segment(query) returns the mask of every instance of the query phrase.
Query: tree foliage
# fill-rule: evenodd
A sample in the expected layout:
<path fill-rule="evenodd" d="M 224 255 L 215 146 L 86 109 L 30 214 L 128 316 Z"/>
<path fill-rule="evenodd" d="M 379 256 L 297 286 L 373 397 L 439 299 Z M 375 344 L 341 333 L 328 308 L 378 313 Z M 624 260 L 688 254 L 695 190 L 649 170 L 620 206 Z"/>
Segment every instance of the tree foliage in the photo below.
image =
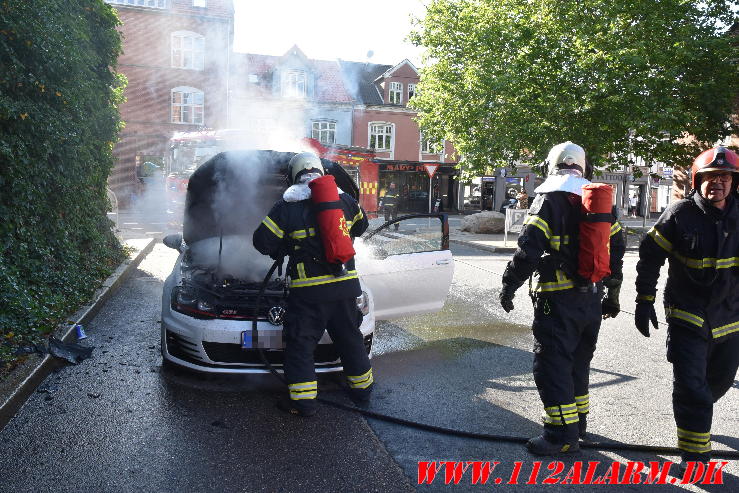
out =
<path fill-rule="evenodd" d="M 699 151 L 737 130 L 737 121 L 731 117 L 739 87 L 736 39 L 726 32 L 738 2 L 731 0 L 628 0 L 616 2 L 604 0 L 433 0 L 411 36 L 414 43 L 426 48 L 426 65 L 413 104 L 419 111 L 419 123 L 427 135 L 452 140 L 462 155 L 468 171 L 478 172 L 491 164 L 497 166 L 517 163 L 540 164 L 550 147 L 568 139 L 584 146 L 597 166 L 613 168 L 630 162 L 634 156 L 675 166 L 688 165 Z"/>
<path fill-rule="evenodd" d="M 0 364 L 9 359 L 15 347 L 38 341 L 89 297 L 122 257 L 121 247 L 111 230 L 111 223 L 107 217 L 106 179 L 113 164 L 112 148 L 121 124 L 117 106 L 122 100 L 123 78 L 112 71 L 121 50 L 120 34 L 116 31 L 119 21 L 114 10 L 100 0 L 5 0 L 0 3 L 0 194 Z"/>

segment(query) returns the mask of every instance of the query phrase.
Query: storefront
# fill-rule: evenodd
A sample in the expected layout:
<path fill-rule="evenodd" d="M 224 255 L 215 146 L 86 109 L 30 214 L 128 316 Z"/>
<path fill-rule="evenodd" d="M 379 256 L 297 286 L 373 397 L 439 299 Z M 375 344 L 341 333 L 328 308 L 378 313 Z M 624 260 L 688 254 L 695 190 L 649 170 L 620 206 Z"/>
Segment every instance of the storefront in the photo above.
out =
<path fill-rule="evenodd" d="M 394 183 L 399 194 L 399 211 L 407 213 L 416 212 L 428 212 L 430 201 L 432 210 L 437 210 L 441 212 L 458 212 L 458 198 L 457 171 L 455 167 L 447 164 L 433 163 L 380 161 L 376 160 L 379 167 L 379 174 L 378 197 L 382 198 L 391 183 Z M 436 166 L 433 178 L 429 178 L 426 165 Z"/>
<path fill-rule="evenodd" d="M 652 178 L 649 167 L 640 167 L 643 176 L 635 178 L 631 172 L 606 172 L 594 178 L 593 182 L 609 183 L 614 189 L 614 196 L 613 203 L 618 209 L 621 217 L 640 217 L 658 215 L 670 204 L 672 187 L 671 170 L 660 169 L 659 178 Z"/>
<path fill-rule="evenodd" d="M 533 198 L 535 189 L 543 180 L 526 167 L 521 167 L 513 175 L 509 169 L 497 169 L 494 175 L 473 178 L 470 182 L 460 186 L 460 195 L 462 199 L 461 208 L 468 212 L 475 212 L 485 210 L 500 211 L 506 203 L 512 199 L 517 201 L 515 207 L 519 206 L 518 199 L 526 197 Z"/>

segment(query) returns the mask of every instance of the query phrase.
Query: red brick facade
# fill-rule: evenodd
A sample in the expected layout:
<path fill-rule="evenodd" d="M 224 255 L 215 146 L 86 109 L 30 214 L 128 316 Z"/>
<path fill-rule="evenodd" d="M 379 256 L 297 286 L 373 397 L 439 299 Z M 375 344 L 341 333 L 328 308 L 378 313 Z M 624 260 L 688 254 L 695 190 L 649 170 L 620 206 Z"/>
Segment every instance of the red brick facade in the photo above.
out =
<path fill-rule="evenodd" d="M 117 161 L 108 183 L 124 203 L 136 186 L 135 165 L 146 159 L 154 161 L 162 160 L 167 152 L 167 142 L 174 132 L 193 130 L 205 127 L 223 129 L 227 120 L 228 69 L 233 37 L 233 8 L 231 0 L 207 0 L 206 7 L 193 7 L 193 0 L 169 0 L 151 3 L 165 8 L 130 6 L 119 0 L 110 0 L 110 4 L 116 9 L 123 24 L 120 30 L 123 36 L 123 55 L 119 58 L 117 70 L 128 78 L 128 84 L 125 94 L 127 100 L 121 107 L 121 115 L 126 125 L 114 150 Z M 191 117 L 191 123 L 172 123 L 172 91 L 175 87 L 188 92 L 203 92 L 202 117 Z M 202 38 L 203 47 L 202 68 L 173 68 L 177 60 L 185 60 L 185 54 L 178 58 L 173 53 L 173 32 L 187 37 Z"/>

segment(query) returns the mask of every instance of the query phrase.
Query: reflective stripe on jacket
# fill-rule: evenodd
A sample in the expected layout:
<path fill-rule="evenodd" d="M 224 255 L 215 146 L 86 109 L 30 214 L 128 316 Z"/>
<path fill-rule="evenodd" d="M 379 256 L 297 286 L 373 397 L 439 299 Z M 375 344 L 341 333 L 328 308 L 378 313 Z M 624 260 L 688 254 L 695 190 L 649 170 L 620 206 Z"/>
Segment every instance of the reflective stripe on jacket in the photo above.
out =
<path fill-rule="evenodd" d="M 326 262 L 317 224 L 310 200 L 291 202 L 280 200 L 273 207 L 253 235 L 253 244 L 258 251 L 275 259 L 284 256 L 290 256 L 289 270 L 291 294 L 315 301 L 329 301 L 361 295 L 354 259 L 345 264 L 347 272 L 340 276 L 335 276 L 330 265 Z M 340 200 L 351 238 L 359 237 L 367 228 L 369 223 L 362 209 L 350 195 L 341 193 Z"/>
<path fill-rule="evenodd" d="M 397 206 L 397 202 L 398 196 L 397 192 L 393 192 L 387 191 L 381 199 L 383 207 L 392 207 Z"/>

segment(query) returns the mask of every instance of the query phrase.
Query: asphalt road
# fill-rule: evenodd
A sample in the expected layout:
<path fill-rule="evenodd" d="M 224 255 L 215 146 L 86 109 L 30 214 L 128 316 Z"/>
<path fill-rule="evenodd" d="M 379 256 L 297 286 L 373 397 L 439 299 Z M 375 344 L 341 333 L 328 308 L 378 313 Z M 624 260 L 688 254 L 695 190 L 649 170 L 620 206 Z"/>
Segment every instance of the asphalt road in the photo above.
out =
<path fill-rule="evenodd" d="M 529 455 L 520 444 L 462 438 L 406 428 L 323 406 L 315 419 L 300 419 L 277 412 L 273 405 L 281 389 L 269 380 L 197 376 L 163 371 L 159 354 L 159 320 L 161 285 L 175 259 L 175 252 L 159 244 L 86 329 L 89 345 L 95 346 L 94 357 L 77 366 L 68 366 L 51 375 L 13 420 L 0 433 L 0 492 L 77 491 L 342 491 L 476 490 L 469 471 L 457 485 L 444 486 L 443 471 L 431 484 L 417 485 L 418 461 L 501 461 L 491 478 L 509 479 L 517 460 L 521 463 L 519 484 L 527 481 L 539 458 Z M 439 314 L 378 323 L 373 363 L 377 385 L 370 410 L 430 424 L 469 431 L 526 438 L 539 433 L 542 408 L 531 375 L 531 304 L 523 289 L 515 299 L 516 311 L 506 315 L 495 302 L 507 255 L 497 255 L 455 245 L 455 281 L 446 308 Z M 635 253 L 627 253 L 621 316 L 604 322 L 592 372 L 590 430 L 595 438 L 673 447 L 675 434 L 671 408 L 671 368 L 665 360 L 665 329 L 645 340 L 633 327 L 633 282 Z M 715 448 L 739 448 L 739 383 L 715 407 L 713 434 Z M 677 459 L 648 453 L 615 453 L 588 450 L 556 459 L 563 461 L 564 473 L 576 462 L 600 461 L 599 476 L 614 461 L 660 461 Z M 739 491 L 739 464 L 733 461 L 724 470 L 724 486 L 687 487 L 692 491 Z M 321 381 L 321 395 L 347 402 L 331 378 Z M 541 485 L 500 485 L 509 491 L 534 491 Z M 601 486 L 585 488 L 621 491 L 639 486 Z M 541 463 L 540 483 L 551 471 L 547 459 Z M 557 491 L 583 487 L 550 485 Z M 676 490 L 679 486 L 651 486 L 660 490 Z"/>

